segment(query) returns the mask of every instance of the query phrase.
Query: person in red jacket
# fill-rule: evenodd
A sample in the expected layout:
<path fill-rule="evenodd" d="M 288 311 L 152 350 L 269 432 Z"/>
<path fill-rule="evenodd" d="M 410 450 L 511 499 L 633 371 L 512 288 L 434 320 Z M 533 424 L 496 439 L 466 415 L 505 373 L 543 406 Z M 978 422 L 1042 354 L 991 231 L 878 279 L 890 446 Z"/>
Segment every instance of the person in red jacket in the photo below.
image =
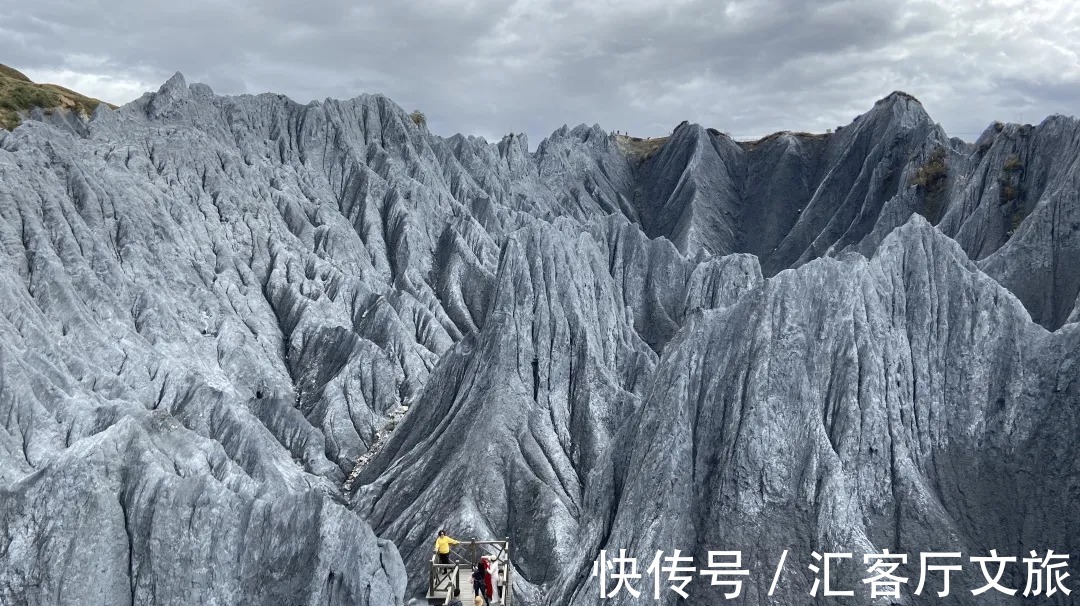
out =
<path fill-rule="evenodd" d="M 480 559 L 484 563 L 485 581 L 485 596 L 489 603 L 495 597 L 494 586 L 495 581 L 491 572 L 491 567 L 487 556 L 485 556 Z"/>

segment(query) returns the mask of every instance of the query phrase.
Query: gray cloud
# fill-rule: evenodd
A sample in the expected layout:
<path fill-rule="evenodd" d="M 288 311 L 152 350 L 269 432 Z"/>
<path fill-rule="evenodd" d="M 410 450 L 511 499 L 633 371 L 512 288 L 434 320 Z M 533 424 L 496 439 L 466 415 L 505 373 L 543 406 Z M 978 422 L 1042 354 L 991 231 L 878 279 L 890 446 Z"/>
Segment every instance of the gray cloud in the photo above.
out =
<path fill-rule="evenodd" d="M 695 0 L 426 0 L 371 2 L 359 6 L 337 1 L 316 3 L 195 0 L 173 3 L 126 0 L 104 3 L 42 0 L 0 7 L 0 59 L 39 80 L 56 82 L 114 102 L 125 102 L 157 86 L 176 70 L 225 94 L 279 91 L 299 101 L 382 91 L 406 108 L 426 111 L 432 130 L 444 135 L 461 132 L 496 138 L 507 132 L 526 132 L 535 143 L 562 124 L 584 122 L 645 135 L 664 134 L 684 118 L 737 135 L 760 135 L 780 129 L 822 130 L 846 123 L 893 89 L 913 93 L 949 132 L 970 139 L 994 119 L 1037 121 L 1052 113 L 1076 114 L 1080 101 L 1080 9 L 1073 2 L 1040 0 L 897 1 Z"/>

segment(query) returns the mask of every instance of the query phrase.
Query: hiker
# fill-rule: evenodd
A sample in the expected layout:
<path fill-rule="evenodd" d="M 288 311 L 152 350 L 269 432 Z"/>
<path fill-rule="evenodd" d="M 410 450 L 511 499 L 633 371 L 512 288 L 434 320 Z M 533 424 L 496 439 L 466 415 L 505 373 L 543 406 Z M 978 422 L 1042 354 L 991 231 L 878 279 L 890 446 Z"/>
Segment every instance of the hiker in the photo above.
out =
<path fill-rule="evenodd" d="M 449 554 L 451 545 L 455 545 L 461 543 L 448 535 L 445 530 L 439 530 L 435 545 L 435 552 L 437 556 L 437 563 L 442 564 L 450 564 Z"/>
<path fill-rule="evenodd" d="M 449 595 L 449 591 L 444 604 L 447 606 L 463 606 L 463 605 L 460 599 L 460 589 L 455 587 L 453 591 L 453 596 Z"/>
<path fill-rule="evenodd" d="M 478 606 L 482 605 L 487 606 L 489 602 L 484 588 L 486 580 L 486 560 L 482 559 L 475 566 L 472 573 L 472 583 L 474 591 L 474 603 Z"/>

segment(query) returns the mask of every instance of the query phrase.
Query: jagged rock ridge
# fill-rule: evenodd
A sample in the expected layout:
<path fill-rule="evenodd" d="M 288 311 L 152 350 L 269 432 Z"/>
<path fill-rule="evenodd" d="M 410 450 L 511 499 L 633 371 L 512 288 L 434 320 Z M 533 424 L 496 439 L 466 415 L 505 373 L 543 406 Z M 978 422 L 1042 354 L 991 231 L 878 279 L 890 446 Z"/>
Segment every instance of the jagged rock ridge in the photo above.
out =
<path fill-rule="evenodd" d="M 910 96 L 893 94 L 833 136 L 782 134 L 748 145 L 685 123 L 648 159 L 629 158 L 600 127 L 560 128 L 532 152 L 520 134 L 491 145 L 479 137 L 434 137 L 381 95 L 300 105 L 278 95 L 222 97 L 177 75 L 159 90 L 115 111 L 101 105 L 88 121 L 42 115 L 0 138 L 0 388 L 4 537 L 3 602 L 398 604 L 422 591 L 433 533 L 444 526 L 463 536 L 512 538 L 516 597 L 524 604 L 590 604 L 588 565 L 603 548 L 706 550 L 727 544 L 764 558 L 784 548 L 925 549 L 942 537 L 964 550 L 1000 545 L 1067 552 L 1079 536 L 1068 512 L 1080 475 L 1069 449 L 1077 442 L 1077 304 L 1077 120 L 1053 116 L 1037 127 L 995 124 L 974 145 L 947 138 Z M 407 412 L 342 493 L 341 484 L 403 406 Z M 809 603 L 806 575 L 795 574 L 782 603 Z M 758 587 L 748 590 L 749 603 L 771 603 Z"/>

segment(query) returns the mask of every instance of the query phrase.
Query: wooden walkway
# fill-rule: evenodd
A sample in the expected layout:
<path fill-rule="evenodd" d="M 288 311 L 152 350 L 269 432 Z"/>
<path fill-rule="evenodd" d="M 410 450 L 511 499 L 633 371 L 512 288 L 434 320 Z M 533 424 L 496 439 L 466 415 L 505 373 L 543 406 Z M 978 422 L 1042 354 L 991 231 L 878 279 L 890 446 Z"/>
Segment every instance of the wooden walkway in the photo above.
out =
<path fill-rule="evenodd" d="M 484 556 L 498 565 L 496 584 L 497 593 L 506 594 L 493 597 L 490 604 L 500 606 L 510 606 L 512 601 L 509 541 L 477 541 L 473 540 L 460 543 L 452 548 L 450 556 L 452 564 L 438 564 L 433 554 L 431 561 L 426 598 L 430 604 L 440 605 L 447 603 L 447 596 L 452 596 L 455 588 L 460 590 L 459 598 L 464 606 L 472 606 L 474 595 L 472 579 L 473 566 Z"/>

